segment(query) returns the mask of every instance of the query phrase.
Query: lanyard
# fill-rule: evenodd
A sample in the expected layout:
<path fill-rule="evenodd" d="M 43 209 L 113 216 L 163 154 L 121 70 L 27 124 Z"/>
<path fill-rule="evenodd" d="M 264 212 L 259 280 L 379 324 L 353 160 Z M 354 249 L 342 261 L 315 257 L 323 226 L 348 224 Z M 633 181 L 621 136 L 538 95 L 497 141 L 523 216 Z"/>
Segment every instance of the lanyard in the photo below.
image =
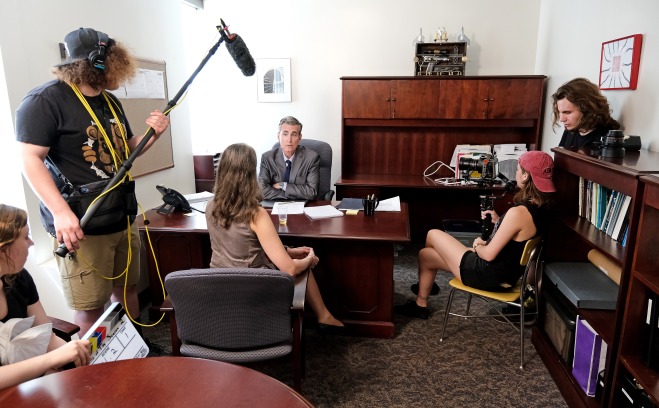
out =
<path fill-rule="evenodd" d="M 69 85 L 88 112 L 102 135 L 109 150 L 110 150 L 115 167 L 115 169 L 119 169 L 118 157 L 110 138 L 90 105 L 77 86 L 77 85 L 70 83 Z M 113 106 L 114 101 L 110 99 L 105 91 L 101 91 L 110 109 L 119 130 L 124 147 L 126 157 L 127 159 L 130 152 L 126 139 L 125 131 L 118 118 L 118 116 Z M 118 105 L 116 109 L 119 109 Z"/>

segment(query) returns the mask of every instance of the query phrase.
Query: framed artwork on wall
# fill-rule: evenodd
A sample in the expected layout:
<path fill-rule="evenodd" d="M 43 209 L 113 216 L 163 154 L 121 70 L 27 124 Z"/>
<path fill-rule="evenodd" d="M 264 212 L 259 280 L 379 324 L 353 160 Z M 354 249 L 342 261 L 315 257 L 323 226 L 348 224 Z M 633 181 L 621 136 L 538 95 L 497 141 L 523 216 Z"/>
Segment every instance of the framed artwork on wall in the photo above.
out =
<path fill-rule="evenodd" d="M 291 73 L 290 58 L 262 58 L 256 60 L 257 86 L 257 98 L 258 102 L 291 102 L 291 82 L 292 84 Z"/>
<path fill-rule="evenodd" d="M 599 83 L 600 90 L 621 90 L 626 89 L 635 90 L 637 86 L 638 75 L 643 34 L 636 34 L 602 43 Z"/>

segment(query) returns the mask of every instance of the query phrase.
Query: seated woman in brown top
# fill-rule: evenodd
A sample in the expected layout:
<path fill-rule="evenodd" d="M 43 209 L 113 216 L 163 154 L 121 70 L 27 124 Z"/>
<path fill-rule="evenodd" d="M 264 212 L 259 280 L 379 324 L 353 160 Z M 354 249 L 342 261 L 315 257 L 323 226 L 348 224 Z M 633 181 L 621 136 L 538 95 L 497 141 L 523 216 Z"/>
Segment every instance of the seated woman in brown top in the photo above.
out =
<path fill-rule="evenodd" d="M 277 269 L 294 276 L 316 265 L 319 261 L 311 247 L 287 248 L 282 244 L 269 214 L 260 204 L 262 197 L 256 174 L 257 161 L 254 149 L 248 145 L 239 143 L 228 146 L 222 153 L 216 176 L 213 199 L 208 202 L 205 212 L 212 250 L 211 267 L 241 267 Z M 344 325 L 332 315 L 325 305 L 314 277 L 312 272 L 308 278 L 306 298 L 317 317 L 321 332 L 338 333 L 342 331 Z"/>

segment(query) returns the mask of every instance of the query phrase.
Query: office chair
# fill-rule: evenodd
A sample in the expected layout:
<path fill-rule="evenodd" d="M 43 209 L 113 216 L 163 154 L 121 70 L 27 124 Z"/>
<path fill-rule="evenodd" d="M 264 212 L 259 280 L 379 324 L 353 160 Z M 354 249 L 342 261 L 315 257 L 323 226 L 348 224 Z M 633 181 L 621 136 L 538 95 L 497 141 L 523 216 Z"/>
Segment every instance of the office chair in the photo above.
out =
<path fill-rule="evenodd" d="M 320 156 L 319 177 L 319 190 L 316 200 L 331 200 L 336 192 L 331 189 L 332 147 L 327 142 L 311 139 L 302 138 L 299 144 L 316 152 Z M 278 142 L 273 145 L 273 149 L 280 147 L 280 143 Z"/>
<path fill-rule="evenodd" d="M 301 391 L 301 380 L 304 374 L 303 333 L 303 316 L 308 270 L 294 278 L 278 270 L 251 268 L 212 268 L 186 270 L 169 273 L 164 280 L 168 295 L 160 310 L 168 313 L 173 355 L 194 357 L 243 364 L 289 356 L 293 359 L 294 390 Z"/>
<path fill-rule="evenodd" d="M 537 315 L 537 305 L 535 311 L 527 313 L 524 298 L 524 293 L 528 284 L 532 285 L 536 294 L 536 299 L 539 299 L 539 287 L 541 268 L 539 268 L 542 249 L 542 237 L 538 236 L 527 241 L 520 260 L 520 265 L 525 267 L 524 273 L 515 286 L 506 291 L 500 292 L 492 292 L 473 288 L 465 285 L 456 278 L 449 281 L 450 288 L 440 340 L 443 341 L 449 314 L 450 315 L 466 318 L 479 317 L 494 317 L 490 314 L 482 315 L 474 315 L 470 314 L 472 295 L 484 301 L 497 311 L 500 316 L 520 332 L 520 369 L 524 369 L 524 337 L 525 317 Z M 454 297 L 457 291 L 468 294 L 466 311 L 464 315 L 456 313 L 450 311 Z M 503 313 L 495 307 L 497 303 L 504 303 L 519 308 L 519 313 Z M 509 318 L 514 316 L 520 319 L 518 328 Z M 536 271 L 532 280 L 530 275 L 531 271 Z"/>

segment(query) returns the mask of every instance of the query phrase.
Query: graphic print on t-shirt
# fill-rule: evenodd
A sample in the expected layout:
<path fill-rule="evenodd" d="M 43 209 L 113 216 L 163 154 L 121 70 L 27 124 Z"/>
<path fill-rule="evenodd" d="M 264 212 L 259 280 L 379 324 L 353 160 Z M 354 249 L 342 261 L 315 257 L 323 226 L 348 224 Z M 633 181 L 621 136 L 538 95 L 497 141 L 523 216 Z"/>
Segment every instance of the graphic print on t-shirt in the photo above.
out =
<path fill-rule="evenodd" d="M 97 176 L 103 179 L 108 179 L 117 171 L 112 156 L 112 152 L 95 123 L 93 122 L 86 128 L 87 140 L 82 147 L 82 153 L 85 161 L 90 163 L 90 168 L 95 171 Z M 122 158 L 125 157 L 125 153 L 124 142 L 122 138 L 122 133 L 120 129 L 121 124 L 117 124 L 115 120 L 111 118 L 110 123 L 112 132 L 111 136 L 114 149 L 117 155 L 118 166 L 123 162 Z M 122 128 L 125 135 L 125 128 Z"/>

